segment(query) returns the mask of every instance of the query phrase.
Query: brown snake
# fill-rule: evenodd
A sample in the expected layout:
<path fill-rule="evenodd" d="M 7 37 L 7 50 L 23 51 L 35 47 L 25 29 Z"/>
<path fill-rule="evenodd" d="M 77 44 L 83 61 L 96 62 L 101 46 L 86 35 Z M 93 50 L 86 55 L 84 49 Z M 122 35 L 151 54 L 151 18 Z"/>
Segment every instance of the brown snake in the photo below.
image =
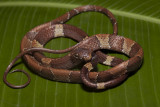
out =
<path fill-rule="evenodd" d="M 71 82 L 80 83 L 83 81 L 88 86 L 99 89 L 112 87 L 120 83 L 127 77 L 127 73 L 136 69 L 140 66 L 143 55 L 143 51 L 140 53 L 138 55 L 141 58 L 135 61 L 131 61 L 120 63 L 124 60 L 110 56 L 104 54 L 99 51 L 92 57 L 93 51 L 101 49 L 110 49 L 115 51 L 122 52 L 132 57 L 135 55 L 130 55 L 130 51 L 131 52 L 137 55 L 136 53 L 137 52 L 131 50 L 138 49 L 136 48 L 131 49 L 134 44 L 138 45 L 133 41 L 122 37 L 117 36 L 117 23 L 114 17 L 111 12 L 104 8 L 96 6 L 83 6 L 74 9 L 70 11 L 62 16 L 52 21 L 36 27 L 26 34 L 23 39 L 21 45 L 21 52 L 16 58 L 8 67 L 4 75 L 4 82 L 9 86 L 13 88 L 22 88 L 28 85 L 30 81 L 30 77 L 25 71 L 21 70 L 16 71 L 21 71 L 25 73 L 29 79 L 26 84 L 18 86 L 13 85 L 9 83 L 6 79 L 8 73 L 11 68 L 17 59 L 23 56 L 29 67 L 36 73 L 48 79 L 53 80 L 65 82 Z M 69 25 L 63 24 L 56 24 L 59 23 L 63 23 L 67 21 L 74 16 L 78 14 L 87 11 L 97 11 L 107 15 L 111 20 L 114 28 L 114 32 L 112 36 L 108 36 L 108 34 L 100 34 L 92 37 L 86 38 L 87 34 L 79 29 L 75 27 Z M 44 49 L 43 47 L 47 42 L 56 37 L 68 37 L 73 39 L 77 41 L 83 41 L 70 48 L 63 50 L 54 50 Z M 91 68 L 93 62 L 95 64 L 99 62 L 105 64 L 105 65 L 116 66 L 109 70 L 101 72 L 90 72 L 88 77 L 87 71 L 92 69 Z M 72 52 L 62 58 L 50 59 L 52 58 L 47 58 L 40 52 L 60 53 L 66 52 L 70 51 Z M 82 68 L 82 72 L 80 77 L 80 71 L 65 70 L 74 67 L 82 62 L 91 60 L 91 57 L 94 60 L 88 63 Z M 104 43 L 104 46 L 113 44 L 114 41 L 116 43 L 110 47 L 101 47 Z M 137 65 L 129 64 L 129 62 L 134 62 L 138 63 Z M 97 82 L 108 81 L 101 83 L 93 83 L 91 81 Z M 130 50 L 127 54 L 125 51 L 129 49 Z M 108 38 L 112 38 L 112 43 Z M 99 39 L 95 38 L 102 38 L 105 40 Z M 93 39 L 92 42 L 89 40 Z M 122 38 L 124 39 L 122 43 Z M 121 50 L 116 49 L 118 48 L 121 49 Z M 15 72 L 15 70 L 11 72 Z M 89 77 L 91 80 L 90 82 Z"/>

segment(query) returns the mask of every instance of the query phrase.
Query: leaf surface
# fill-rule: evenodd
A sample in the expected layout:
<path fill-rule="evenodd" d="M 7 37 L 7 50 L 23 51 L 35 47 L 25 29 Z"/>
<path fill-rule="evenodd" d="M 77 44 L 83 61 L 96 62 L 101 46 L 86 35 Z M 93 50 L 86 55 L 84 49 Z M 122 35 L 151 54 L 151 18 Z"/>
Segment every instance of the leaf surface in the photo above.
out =
<path fill-rule="evenodd" d="M 1 0 L 0 3 L 0 66 L 1 70 L 0 75 L 0 107 L 160 107 L 160 54 L 160 49 L 160 1 L 143 1 L 136 0 L 132 1 L 124 0 L 106 0 L 108 1 L 100 0 L 87 0 L 83 1 L 75 0 L 34 0 L 36 1 L 28 0 L 17 0 L 19 1 L 11 0 Z M 18 68 L 26 70 L 31 76 L 31 81 L 30 85 L 23 89 L 13 89 L 6 86 L 3 82 L 3 74 L 6 68 L 11 61 L 20 51 L 20 44 L 23 37 L 26 33 L 34 27 L 52 20 L 62 15 L 68 11 L 76 7 L 89 4 L 92 5 L 97 5 L 102 6 L 110 10 L 115 16 L 118 22 L 118 34 L 122 36 L 127 37 L 139 43 L 142 47 L 144 51 L 144 59 L 143 64 L 140 70 L 129 78 L 124 83 L 117 87 L 112 89 L 100 92 L 93 92 L 85 90 L 82 85 L 78 84 L 62 83 L 54 81 L 50 81 L 42 78 L 31 72 L 24 64 L 21 60 L 17 62 L 19 64 L 14 68 Z M 89 36 L 96 34 L 105 33 L 112 33 L 112 25 L 107 17 L 99 13 L 92 12 L 88 12 L 76 16 L 67 23 L 78 27 L 84 31 L 88 33 Z M 64 38 L 59 38 L 51 41 L 46 45 L 46 48 L 55 49 L 63 49 L 67 48 L 77 43 L 72 40 Z M 8 79 L 11 83 L 18 84 L 22 84 L 28 79 L 21 73 L 9 74 Z M 108 69 L 110 67 L 98 65 L 98 70 L 100 71 Z M 52 57 L 61 57 L 65 54 L 57 55 L 46 54 L 47 56 Z M 117 56 L 121 58 L 126 59 L 124 55 L 110 54 Z"/>

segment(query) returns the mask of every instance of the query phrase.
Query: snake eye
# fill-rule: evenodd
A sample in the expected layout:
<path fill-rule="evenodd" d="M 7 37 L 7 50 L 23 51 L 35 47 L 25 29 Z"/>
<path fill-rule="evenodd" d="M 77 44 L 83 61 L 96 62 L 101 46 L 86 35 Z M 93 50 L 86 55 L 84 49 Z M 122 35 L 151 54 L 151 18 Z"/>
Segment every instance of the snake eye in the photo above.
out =
<path fill-rule="evenodd" d="M 79 54 L 77 53 L 73 56 L 78 59 L 79 59 Z"/>

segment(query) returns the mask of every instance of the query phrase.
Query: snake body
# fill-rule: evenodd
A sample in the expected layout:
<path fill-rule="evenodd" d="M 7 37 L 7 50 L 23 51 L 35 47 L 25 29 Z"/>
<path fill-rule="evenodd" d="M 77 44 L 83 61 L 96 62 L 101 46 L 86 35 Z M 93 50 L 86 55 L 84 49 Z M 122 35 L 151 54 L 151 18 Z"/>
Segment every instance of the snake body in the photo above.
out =
<path fill-rule="evenodd" d="M 58 18 L 50 22 L 41 25 L 34 28 L 26 34 L 22 40 L 21 45 L 21 53 L 19 57 L 21 56 L 25 59 L 26 63 L 34 72 L 43 77 L 52 80 L 64 82 L 80 83 L 84 83 L 88 86 L 93 88 L 100 89 L 112 87 L 120 83 L 127 78 L 129 72 L 136 70 L 141 64 L 143 57 L 143 53 L 142 49 L 136 42 L 129 39 L 123 37 L 117 36 L 117 23 L 114 17 L 111 12 L 104 8 L 97 6 L 83 6 L 74 9 L 70 11 Z M 64 23 L 69 20 L 74 16 L 83 12 L 87 12 L 88 11 L 95 11 L 103 13 L 109 17 L 113 25 L 114 30 L 113 35 L 105 34 L 99 34 L 92 37 L 88 37 L 86 33 L 79 29 L 73 26 L 65 24 L 59 24 Z M 52 51 L 52 53 L 60 53 L 72 51 L 69 54 L 61 58 L 48 58 L 43 55 L 42 52 L 50 52 L 47 50 L 43 49 L 44 45 L 50 40 L 57 37 L 66 37 L 70 38 L 79 42 L 76 46 L 60 51 Z M 132 58 L 124 62 L 118 58 L 111 56 L 103 54 L 99 49 L 107 49 L 124 53 Z M 111 66 L 116 66 L 106 71 L 98 72 L 88 72 L 93 69 L 93 65 L 97 65 L 95 64 L 100 63 Z M 25 84 L 21 86 L 12 85 L 8 82 L 6 80 L 7 73 L 9 72 L 9 67 L 5 73 L 4 78 L 4 82 L 9 86 L 13 88 L 22 88 L 28 85 L 29 81 Z M 92 61 L 86 64 L 85 64 L 81 71 L 66 70 L 73 68 L 81 63 L 88 61 Z M 23 71 L 22 70 L 27 76 L 29 75 Z M 94 83 L 99 82 L 101 83 Z"/>

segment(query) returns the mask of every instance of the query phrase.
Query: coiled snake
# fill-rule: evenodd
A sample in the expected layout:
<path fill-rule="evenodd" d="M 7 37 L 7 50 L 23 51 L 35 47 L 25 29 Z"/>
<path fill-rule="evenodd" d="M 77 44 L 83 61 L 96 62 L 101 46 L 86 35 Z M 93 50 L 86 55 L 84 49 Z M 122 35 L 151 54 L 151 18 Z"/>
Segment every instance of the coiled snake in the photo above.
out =
<path fill-rule="evenodd" d="M 70 11 L 58 18 L 54 20 L 36 27 L 27 33 L 22 40 L 21 45 L 21 52 L 11 63 L 7 68 L 4 74 L 3 81 L 9 86 L 13 88 L 22 88 L 26 86 L 30 83 L 30 76 L 25 71 L 21 70 L 15 70 L 11 72 L 21 71 L 27 75 L 28 80 L 25 84 L 17 86 L 9 83 L 6 79 L 8 73 L 13 65 L 19 58 L 23 56 L 24 60 L 29 67 L 36 73 L 41 76 L 48 79 L 62 82 L 83 83 L 89 87 L 97 89 L 103 89 L 112 87 L 117 85 L 126 79 L 128 75 L 128 73 L 134 71 L 138 69 L 142 62 L 143 56 L 143 51 L 141 47 L 136 42 L 129 39 L 121 36 L 117 36 L 117 24 L 116 20 L 113 15 L 110 11 L 102 7 L 96 6 L 89 5 L 85 6 L 79 7 Z M 70 20 L 74 16 L 83 12 L 87 12 L 88 11 L 95 11 L 100 12 L 104 14 L 109 17 L 113 25 L 113 34 L 98 34 L 90 37 L 84 32 L 78 28 L 74 26 L 69 25 L 65 24 L 60 24 Z M 76 45 L 64 50 L 52 50 L 43 48 L 46 43 L 50 40 L 58 37 L 65 37 L 70 38 L 79 42 Z M 100 49 L 104 49 L 116 51 L 123 53 L 131 57 L 128 61 L 124 61 L 121 59 L 111 56 L 105 54 L 100 51 Z M 90 72 L 94 67 L 98 63 L 100 63 L 114 67 L 108 70 L 100 72 Z M 61 58 L 48 58 L 44 56 L 42 52 L 59 53 L 70 52 L 69 54 Z M 82 63 L 86 63 L 81 70 L 82 71 L 77 71 L 69 70 Z"/>

